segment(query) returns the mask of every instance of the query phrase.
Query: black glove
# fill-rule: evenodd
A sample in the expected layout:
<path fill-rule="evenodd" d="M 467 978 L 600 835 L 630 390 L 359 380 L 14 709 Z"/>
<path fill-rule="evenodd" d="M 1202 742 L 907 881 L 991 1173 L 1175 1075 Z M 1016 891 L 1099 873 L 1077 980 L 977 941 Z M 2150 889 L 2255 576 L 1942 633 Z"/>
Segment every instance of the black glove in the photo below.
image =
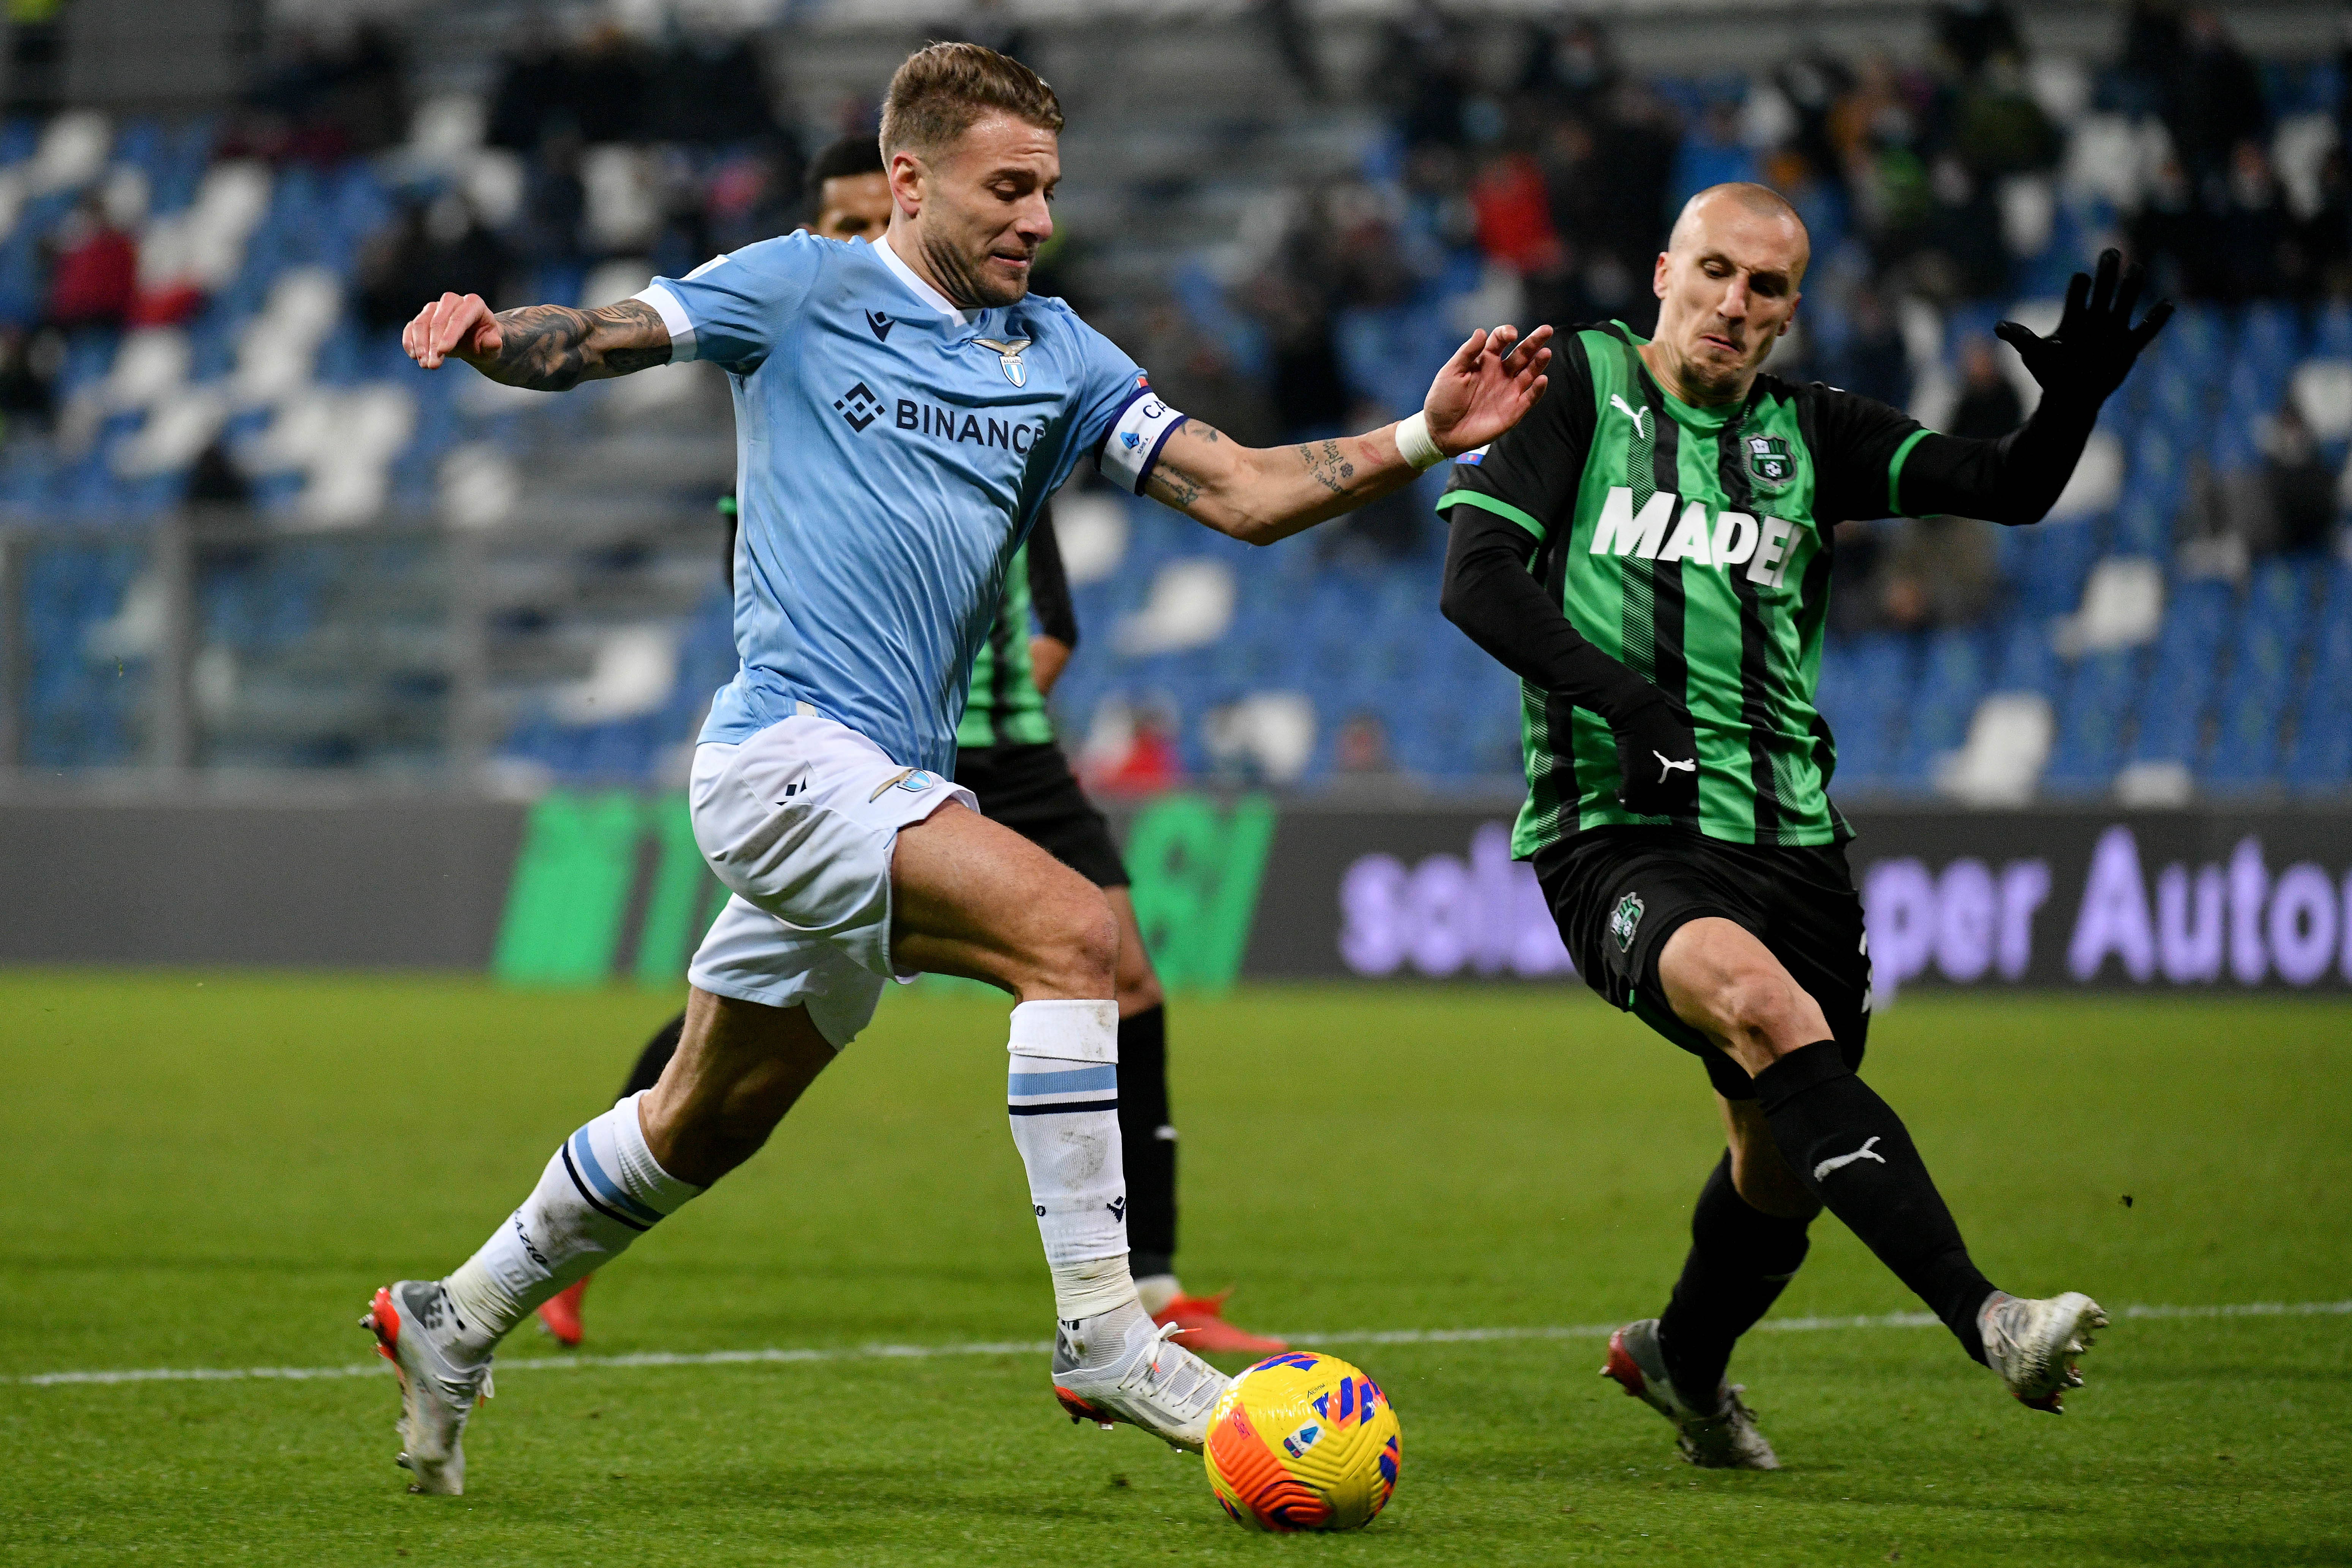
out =
<path fill-rule="evenodd" d="M 2015 321 L 2001 321 L 1995 329 L 1996 335 L 2012 346 L 2047 395 L 2095 408 L 2122 384 L 2140 353 L 2174 312 L 2169 300 L 2156 303 L 2136 329 L 2129 320 L 2144 282 L 2139 268 L 2122 274 L 2120 252 L 2109 247 L 2098 258 L 2095 281 L 2089 275 L 2075 273 L 2069 283 L 2061 321 L 2053 336 L 2042 337 Z"/>
<path fill-rule="evenodd" d="M 1624 713 L 1612 724 L 1622 773 L 1618 800 L 1631 813 L 1643 816 L 1692 816 L 1698 810 L 1698 774 L 1695 736 L 1688 714 L 1662 695 Z"/>

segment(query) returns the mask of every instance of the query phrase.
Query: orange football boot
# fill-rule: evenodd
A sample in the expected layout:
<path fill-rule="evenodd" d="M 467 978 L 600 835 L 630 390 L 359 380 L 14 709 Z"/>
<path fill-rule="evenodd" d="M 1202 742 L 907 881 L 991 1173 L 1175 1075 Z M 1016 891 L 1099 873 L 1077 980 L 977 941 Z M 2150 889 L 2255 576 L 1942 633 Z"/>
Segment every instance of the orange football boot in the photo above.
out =
<path fill-rule="evenodd" d="M 582 1317 L 582 1302 L 593 1274 L 580 1279 L 538 1307 L 537 1315 L 544 1331 L 566 1348 L 576 1348 L 583 1342 L 584 1329 Z"/>
<path fill-rule="evenodd" d="M 1290 1348 L 1286 1341 L 1251 1333 L 1231 1323 L 1223 1317 L 1223 1305 L 1231 1290 L 1211 1297 L 1179 1295 L 1152 1318 L 1156 1325 L 1175 1327 L 1184 1346 L 1197 1353 L 1224 1353 L 1257 1356 L 1278 1353 Z"/>

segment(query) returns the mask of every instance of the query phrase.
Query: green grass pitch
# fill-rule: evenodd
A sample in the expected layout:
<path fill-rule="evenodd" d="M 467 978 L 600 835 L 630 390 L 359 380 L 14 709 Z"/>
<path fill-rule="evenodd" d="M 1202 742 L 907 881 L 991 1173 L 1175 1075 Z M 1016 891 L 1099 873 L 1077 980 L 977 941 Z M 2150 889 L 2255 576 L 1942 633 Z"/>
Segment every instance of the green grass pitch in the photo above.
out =
<path fill-rule="evenodd" d="M 1396 1500 L 1360 1535 L 1269 1540 L 1238 1531 L 1216 1510 L 1194 1459 L 1062 1419 L 1035 1352 L 546 1371 L 550 1342 L 522 1331 L 468 1437 L 470 1494 L 456 1500 L 404 1494 L 390 1377 L 41 1384 L 22 1380 L 57 1370 L 354 1366 L 367 1358 L 356 1321 L 379 1281 L 452 1268 L 524 1193 L 559 1138 L 600 1107 L 670 998 L 630 990 L 530 995 L 449 979 L 14 973 L 0 977 L 0 1561 L 26 1563 L 614 1564 L 1334 1561 L 1413 1563 L 2339 1563 L 2352 1558 L 2352 1315 L 2121 1319 L 2102 1340 L 2063 1420 L 2022 1411 L 1933 1327 L 1758 1333 L 1733 1364 L 1789 1468 L 1779 1475 L 1699 1473 L 1675 1461 L 1665 1424 L 1597 1378 L 1594 1338 L 1332 1345 L 1383 1382 L 1403 1418 L 1405 1466 Z M 1679 1263 L 1688 1204 L 1720 1143 L 1696 1066 L 1587 996 L 1465 988 L 1253 990 L 1171 1010 L 1188 1284 L 1238 1287 L 1237 1319 L 1304 1332 L 1597 1324 L 1655 1312 Z M 1913 998 L 1879 1021 L 1870 1075 L 1904 1111 L 1989 1273 L 2021 1291 L 2086 1289 L 2113 1309 L 2352 1298 L 2352 1007 L 2322 1004 Z M 1050 1330 L 1045 1279 L 1001 1109 L 1003 1006 L 985 996 L 898 994 L 763 1154 L 638 1246 L 590 1292 L 591 1353 L 1041 1341 Z M 1776 1318 L 1903 1312 L 1917 1305 L 1831 1219 Z"/>

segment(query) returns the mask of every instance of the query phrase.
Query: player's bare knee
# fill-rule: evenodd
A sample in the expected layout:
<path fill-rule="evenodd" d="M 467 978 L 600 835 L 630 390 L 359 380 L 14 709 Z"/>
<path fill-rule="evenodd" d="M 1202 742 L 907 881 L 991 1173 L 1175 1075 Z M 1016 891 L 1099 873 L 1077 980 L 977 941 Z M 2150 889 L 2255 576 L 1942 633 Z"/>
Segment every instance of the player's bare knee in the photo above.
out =
<path fill-rule="evenodd" d="M 1070 962 L 1093 994 L 1108 995 L 1116 991 L 1119 948 L 1119 927 L 1108 903 L 1097 891 L 1089 889 L 1093 896 L 1079 902 L 1072 919 L 1068 941 Z"/>
<path fill-rule="evenodd" d="M 1774 1058 L 1810 1041 L 1802 1037 L 1808 1013 L 1819 1011 L 1794 981 L 1776 967 L 1744 965 L 1725 974 L 1715 985 L 1710 1002 L 1719 1026 L 1727 1036 L 1753 1044 Z"/>
<path fill-rule="evenodd" d="M 1081 882 L 1069 889 L 1058 890 L 1036 914 L 1036 925 L 1017 989 L 1023 993 L 1075 997 L 1109 997 L 1116 994 L 1118 954 L 1118 926 L 1100 890 Z"/>

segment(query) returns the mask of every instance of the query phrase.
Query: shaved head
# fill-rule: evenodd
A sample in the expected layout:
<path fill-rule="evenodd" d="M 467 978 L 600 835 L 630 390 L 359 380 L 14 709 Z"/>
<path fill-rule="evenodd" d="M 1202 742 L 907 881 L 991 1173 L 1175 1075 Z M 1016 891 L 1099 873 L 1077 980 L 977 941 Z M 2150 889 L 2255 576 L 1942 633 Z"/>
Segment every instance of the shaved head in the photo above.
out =
<path fill-rule="evenodd" d="M 1693 405 L 1743 400 L 1776 341 L 1789 330 L 1800 297 L 1798 289 L 1810 260 L 1810 236 L 1801 216 L 1784 196 L 1762 184 L 1735 181 L 1703 189 L 1685 204 L 1656 263 L 1653 289 L 1661 302 L 1656 335 L 1641 352 L 1666 389 Z"/>
<path fill-rule="evenodd" d="M 1716 212 L 1733 209 L 1752 218 L 1781 221 L 1793 227 L 1801 243 L 1796 272 L 1799 281 L 1810 259 L 1810 233 L 1795 207 L 1780 194 L 1765 185 L 1750 182 L 1728 182 L 1707 187 L 1691 196 L 1678 216 L 1668 242 L 1669 251 L 1686 250 L 1707 227 Z"/>

